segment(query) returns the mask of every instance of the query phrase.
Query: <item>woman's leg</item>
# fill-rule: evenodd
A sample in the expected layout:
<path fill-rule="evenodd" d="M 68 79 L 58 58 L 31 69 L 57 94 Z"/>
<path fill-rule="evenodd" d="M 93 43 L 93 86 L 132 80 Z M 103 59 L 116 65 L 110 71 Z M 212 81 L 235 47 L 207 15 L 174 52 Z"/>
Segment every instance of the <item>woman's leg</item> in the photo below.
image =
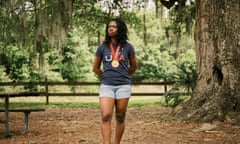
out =
<path fill-rule="evenodd" d="M 124 99 L 120 99 L 116 100 L 116 127 L 115 139 L 115 143 L 113 144 L 120 144 L 121 139 L 125 128 L 125 117 L 127 109 L 129 98 L 122 98 Z"/>
<path fill-rule="evenodd" d="M 113 98 L 104 97 L 100 97 L 100 110 L 102 118 L 102 121 L 101 130 L 103 138 L 104 144 L 111 144 L 111 121 L 113 112 L 114 104 L 115 103 Z"/>

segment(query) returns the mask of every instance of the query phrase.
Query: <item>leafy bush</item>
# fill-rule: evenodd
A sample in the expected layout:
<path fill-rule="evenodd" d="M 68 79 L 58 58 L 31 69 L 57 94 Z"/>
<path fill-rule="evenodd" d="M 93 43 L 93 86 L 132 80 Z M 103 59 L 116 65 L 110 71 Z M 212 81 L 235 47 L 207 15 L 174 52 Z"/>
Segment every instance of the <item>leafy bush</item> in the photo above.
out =
<path fill-rule="evenodd" d="M 183 100 L 179 98 L 179 95 L 177 93 L 179 92 L 179 88 L 175 87 L 174 87 L 171 89 L 166 93 L 165 93 L 164 97 L 165 95 L 165 102 L 167 106 L 171 106 L 174 107 L 180 104 Z"/>
<path fill-rule="evenodd" d="M 169 101 L 173 100 L 173 106 L 179 105 L 178 104 L 182 101 L 178 99 L 179 95 L 176 95 L 177 92 L 182 91 L 187 92 L 188 95 L 191 96 L 196 85 L 197 76 L 196 67 L 195 55 L 194 55 L 193 51 L 189 50 L 187 53 L 182 55 L 182 61 L 178 64 L 177 65 L 177 73 L 175 73 L 171 76 L 174 78 L 175 83 L 171 90 L 165 94 L 166 103 L 167 103 L 168 105 Z"/>
<path fill-rule="evenodd" d="M 6 75 L 5 71 L 5 67 L 0 65 L 0 81 L 3 82 L 9 82 L 10 80 Z M 0 91 L 4 91 L 6 89 L 4 87 L 0 87 Z"/>

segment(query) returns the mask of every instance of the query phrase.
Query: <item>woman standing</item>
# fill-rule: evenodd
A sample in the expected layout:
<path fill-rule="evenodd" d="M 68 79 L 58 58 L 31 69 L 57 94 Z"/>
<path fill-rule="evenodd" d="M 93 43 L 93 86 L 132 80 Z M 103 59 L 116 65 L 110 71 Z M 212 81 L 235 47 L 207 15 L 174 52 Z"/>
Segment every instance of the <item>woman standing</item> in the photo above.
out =
<path fill-rule="evenodd" d="M 100 110 L 102 119 L 101 130 L 103 138 L 104 144 L 111 144 L 111 122 L 114 109 L 115 108 L 116 123 L 115 136 L 114 144 L 120 144 L 121 139 L 124 131 L 125 125 L 125 117 L 127 109 L 129 99 L 131 95 L 131 75 L 135 72 L 136 68 L 136 62 L 135 51 L 132 45 L 127 42 L 128 37 L 127 34 L 128 30 L 126 25 L 124 21 L 118 18 L 110 20 L 106 26 L 105 40 L 97 49 L 94 60 L 93 70 L 101 80 L 100 91 L 99 96 Z M 103 72 L 101 69 L 101 61 L 103 64 Z"/>

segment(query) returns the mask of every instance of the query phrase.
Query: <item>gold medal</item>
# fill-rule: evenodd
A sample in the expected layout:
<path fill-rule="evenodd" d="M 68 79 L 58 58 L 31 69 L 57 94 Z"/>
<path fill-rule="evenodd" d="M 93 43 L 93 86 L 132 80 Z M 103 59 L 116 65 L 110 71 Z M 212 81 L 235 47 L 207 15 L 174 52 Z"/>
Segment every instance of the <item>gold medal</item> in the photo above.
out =
<path fill-rule="evenodd" d="M 112 67 L 117 68 L 119 66 L 118 55 L 120 49 L 120 45 L 117 45 L 117 48 L 115 53 L 112 45 L 110 42 L 109 48 L 110 47 L 113 58 L 112 63 Z"/>
<path fill-rule="evenodd" d="M 119 61 L 115 60 L 113 60 L 112 63 L 112 67 L 117 68 L 119 65 Z"/>

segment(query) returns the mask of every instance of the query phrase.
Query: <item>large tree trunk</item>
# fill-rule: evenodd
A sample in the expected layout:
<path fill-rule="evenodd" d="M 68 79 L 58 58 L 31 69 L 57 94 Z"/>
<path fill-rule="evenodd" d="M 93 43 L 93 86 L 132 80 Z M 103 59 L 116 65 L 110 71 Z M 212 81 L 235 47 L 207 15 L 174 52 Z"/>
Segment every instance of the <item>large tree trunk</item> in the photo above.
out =
<path fill-rule="evenodd" d="M 186 105 L 184 105 L 178 113 L 185 118 L 195 121 L 202 121 L 223 120 L 229 111 L 240 111 L 240 0 L 196 0 L 196 20 L 195 35 L 197 59 L 197 69 L 198 77 L 196 87 L 193 95 Z"/>

